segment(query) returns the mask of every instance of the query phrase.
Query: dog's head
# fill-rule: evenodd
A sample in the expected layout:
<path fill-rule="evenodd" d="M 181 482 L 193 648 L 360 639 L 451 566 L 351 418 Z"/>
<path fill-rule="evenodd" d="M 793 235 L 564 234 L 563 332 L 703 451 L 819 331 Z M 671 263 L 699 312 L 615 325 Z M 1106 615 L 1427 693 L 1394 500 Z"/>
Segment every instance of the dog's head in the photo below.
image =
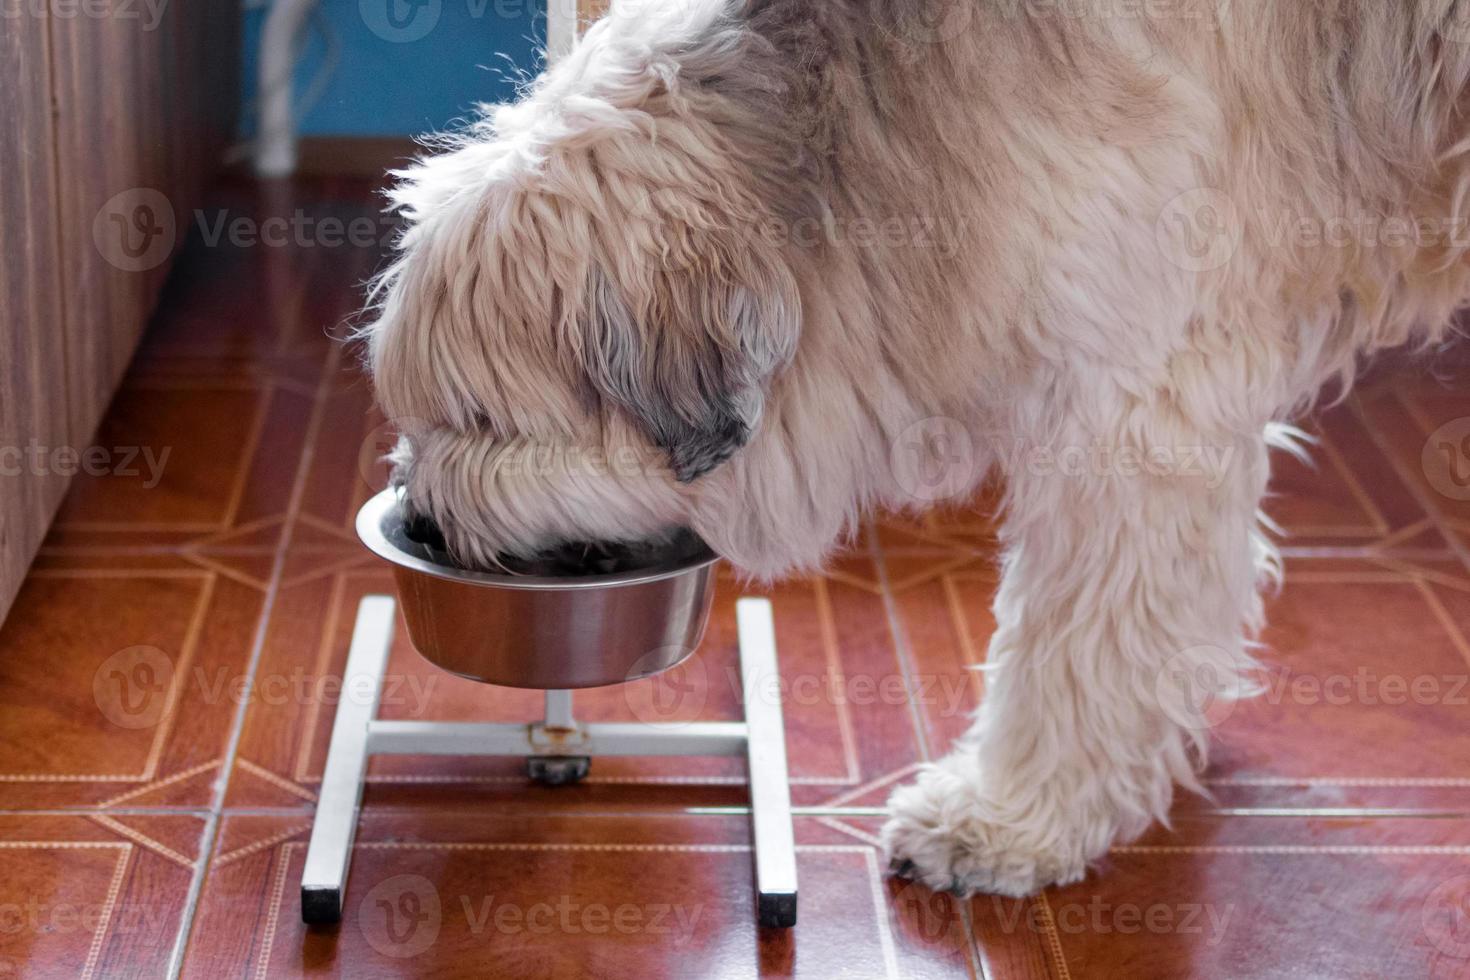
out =
<path fill-rule="evenodd" d="M 491 110 L 473 129 L 401 174 L 392 197 L 407 223 L 397 260 L 379 283 L 377 319 L 366 331 L 379 404 L 405 433 L 396 462 L 411 503 L 439 521 L 459 557 L 484 564 L 498 552 L 529 553 L 561 540 L 629 540 L 689 522 L 689 499 L 756 436 L 775 381 L 796 352 L 801 329 L 801 296 L 779 243 L 763 233 L 770 220 L 803 205 L 799 148 L 779 125 L 785 93 L 758 39 L 718 13 L 719 4 L 681 5 L 660 19 L 640 10 L 598 25 L 571 56 L 538 81 L 519 103 Z"/>

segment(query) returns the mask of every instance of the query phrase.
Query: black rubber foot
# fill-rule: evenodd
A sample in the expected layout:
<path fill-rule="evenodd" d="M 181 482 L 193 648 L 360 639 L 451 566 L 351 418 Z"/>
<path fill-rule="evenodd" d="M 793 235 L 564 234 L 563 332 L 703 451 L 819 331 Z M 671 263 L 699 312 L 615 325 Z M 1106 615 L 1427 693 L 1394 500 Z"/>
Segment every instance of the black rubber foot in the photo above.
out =
<path fill-rule="evenodd" d="M 574 784 L 585 778 L 590 770 L 591 757 L 573 756 L 540 756 L 527 758 L 527 771 L 529 778 L 548 786 L 560 786 Z"/>
<path fill-rule="evenodd" d="M 761 927 L 782 929 L 794 927 L 797 922 L 797 893 L 777 893 L 775 894 L 759 894 L 758 899 L 758 920 Z"/>
<path fill-rule="evenodd" d="M 342 895 L 340 889 L 333 888 L 321 889 L 310 889 L 303 887 L 301 891 L 301 913 L 303 922 L 310 925 L 327 925 L 339 923 L 342 917 Z"/>

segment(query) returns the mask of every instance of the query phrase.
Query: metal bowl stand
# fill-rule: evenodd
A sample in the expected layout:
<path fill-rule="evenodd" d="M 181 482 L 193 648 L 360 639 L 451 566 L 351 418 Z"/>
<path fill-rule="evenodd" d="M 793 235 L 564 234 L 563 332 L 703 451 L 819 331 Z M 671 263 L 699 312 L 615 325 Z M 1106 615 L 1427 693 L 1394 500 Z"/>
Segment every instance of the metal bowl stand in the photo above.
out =
<path fill-rule="evenodd" d="M 565 785 L 583 778 L 594 756 L 746 756 L 750 789 L 757 913 L 761 927 L 790 928 L 797 916 L 796 864 L 782 710 L 779 699 L 763 693 L 780 690 L 771 602 L 747 597 L 736 603 L 745 721 L 739 722 L 659 723 L 582 723 L 573 718 L 571 691 L 546 691 L 544 719 L 531 725 L 382 720 L 376 716 L 394 631 L 395 598 L 372 594 L 360 602 L 343 682 L 343 692 L 370 692 L 369 696 L 343 696 L 338 706 L 301 884 L 301 914 L 308 925 L 340 922 L 368 758 L 378 755 L 526 756 L 529 777 L 549 785 Z"/>

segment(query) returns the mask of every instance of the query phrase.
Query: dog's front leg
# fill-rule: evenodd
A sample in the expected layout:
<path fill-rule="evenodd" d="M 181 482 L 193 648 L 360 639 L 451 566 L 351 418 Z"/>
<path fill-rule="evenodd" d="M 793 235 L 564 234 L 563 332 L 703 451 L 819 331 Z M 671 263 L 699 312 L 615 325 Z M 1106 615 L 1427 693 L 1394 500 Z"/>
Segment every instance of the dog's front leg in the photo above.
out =
<path fill-rule="evenodd" d="M 1060 410 L 1034 401 L 1027 420 L 1014 426 L 1028 442 L 1009 456 L 1009 500 L 1002 538 L 1006 549 L 982 706 L 971 730 L 953 752 L 893 795 L 883 838 L 895 871 L 938 889 L 1023 896 L 1048 885 L 1074 882 L 1115 842 L 1131 839 L 1169 811 L 1175 781 L 1195 787 L 1213 705 L 1241 695 L 1251 663 L 1247 641 L 1261 619 L 1258 579 L 1275 564 L 1270 547 L 1257 529 L 1256 509 L 1267 479 L 1267 448 L 1261 430 L 1190 424 L 1176 399 L 1160 394 L 1155 404 L 1090 390 Z"/>

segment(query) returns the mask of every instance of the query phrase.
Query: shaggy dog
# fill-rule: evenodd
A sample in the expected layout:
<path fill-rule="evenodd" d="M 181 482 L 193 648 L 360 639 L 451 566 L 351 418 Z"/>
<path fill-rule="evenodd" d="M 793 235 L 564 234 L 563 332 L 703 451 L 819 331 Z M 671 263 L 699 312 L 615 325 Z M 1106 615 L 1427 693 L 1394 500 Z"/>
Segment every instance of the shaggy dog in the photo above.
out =
<path fill-rule="evenodd" d="M 897 870 L 938 888 L 1020 895 L 1084 876 L 1088 863 L 1168 814 L 1175 783 L 1197 789 L 1211 701 L 1249 694 L 1252 638 L 1263 623 L 1259 587 L 1280 572 L 1257 512 L 1268 478 L 1268 445 L 1326 384 L 1349 382 L 1359 352 L 1440 336 L 1466 293 L 1470 0 L 820 0 L 625 0 L 514 104 L 487 109 L 484 119 L 403 174 L 393 196 L 408 224 L 367 332 L 378 398 L 403 431 L 397 474 L 412 507 L 436 520 L 463 561 L 487 563 L 563 541 L 645 539 L 690 526 L 739 568 L 762 578 L 817 568 L 868 511 L 964 497 L 990 475 L 1004 479 L 1003 563 L 983 706 L 962 744 L 894 795 L 883 839 Z"/>

